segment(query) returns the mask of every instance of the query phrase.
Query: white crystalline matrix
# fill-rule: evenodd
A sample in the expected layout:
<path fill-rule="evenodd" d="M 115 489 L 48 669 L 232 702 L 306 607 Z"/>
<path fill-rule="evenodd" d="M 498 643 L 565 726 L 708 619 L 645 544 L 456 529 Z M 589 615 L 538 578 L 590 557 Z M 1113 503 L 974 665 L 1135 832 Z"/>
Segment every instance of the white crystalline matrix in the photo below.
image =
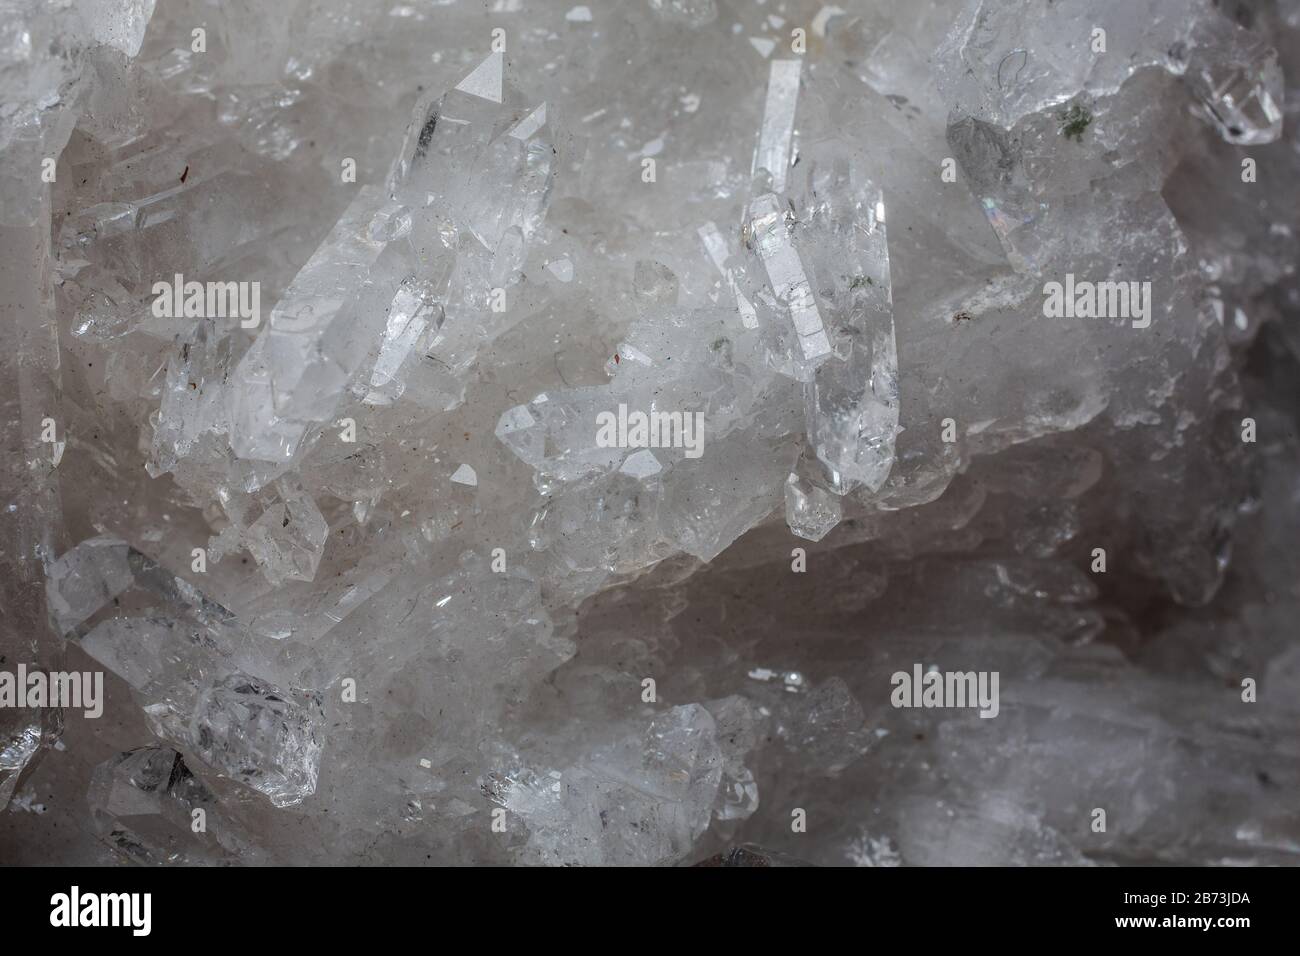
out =
<path fill-rule="evenodd" d="M 0 347 L 3 455 L 0 518 L 0 670 L 103 672 L 103 713 L 0 702 L 0 858 L 22 863 L 648 865 L 1295 864 L 1297 690 L 1300 311 L 1295 77 L 1300 75 L 1300 14 L 1291 0 L 882 0 L 870 2 L 691 0 L 398 4 L 319 0 L 256 4 L 99 0 L 0 4 Z"/>

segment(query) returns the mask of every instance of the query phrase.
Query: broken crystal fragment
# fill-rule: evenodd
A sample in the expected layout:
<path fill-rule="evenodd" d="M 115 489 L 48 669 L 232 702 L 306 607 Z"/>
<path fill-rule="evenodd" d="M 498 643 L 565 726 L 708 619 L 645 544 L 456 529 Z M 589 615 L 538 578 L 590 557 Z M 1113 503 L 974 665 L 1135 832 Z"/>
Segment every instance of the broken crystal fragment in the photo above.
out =
<path fill-rule="evenodd" d="M 807 381 L 819 365 L 830 357 L 832 349 L 807 273 L 792 239 L 785 205 L 776 194 L 767 193 L 755 198 L 746 211 L 745 244 L 757 260 L 769 286 L 755 298 L 761 319 L 765 321 L 765 331 L 773 344 L 769 359 L 775 368 L 801 381 Z"/>
<path fill-rule="evenodd" d="M 282 478 L 274 487 L 274 494 L 264 501 L 259 514 L 252 509 L 253 502 L 243 496 L 225 495 L 222 503 L 232 523 L 209 541 L 214 560 L 219 560 L 227 551 L 245 547 L 270 583 L 275 586 L 290 580 L 310 581 L 314 579 L 328 539 L 329 527 L 313 498 L 299 485 Z"/>
<path fill-rule="evenodd" d="M 388 243 L 372 238 L 373 223 L 391 218 L 397 205 L 384 204 L 380 193 L 371 186 L 362 190 L 310 261 L 304 266 L 272 312 L 269 323 L 233 371 L 229 410 L 232 448 L 241 457 L 275 461 L 293 459 L 310 425 L 330 421 L 344 390 L 366 356 L 375 319 L 356 325 L 352 309 L 382 316 L 380 310 L 365 310 L 362 304 L 373 294 L 371 272 Z"/>
<path fill-rule="evenodd" d="M 543 393 L 524 405 L 518 405 L 503 413 L 496 427 L 496 436 L 525 462 L 549 476 L 566 481 L 611 469 L 625 457 L 625 450 L 617 447 L 600 447 L 596 442 L 598 412 L 605 406 L 606 393 L 596 389 L 576 389 L 567 394 L 554 396 Z"/>
<path fill-rule="evenodd" d="M 808 442 L 822 462 L 843 485 L 863 484 L 873 492 L 881 488 L 893 467 L 895 439 L 900 415 L 898 358 L 895 337 L 890 259 L 885 230 L 885 206 L 879 192 L 854 164 L 830 160 L 810 173 L 812 195 L 800 241 L 822 255 L 839 248 L 849 274 L 837 283 L 820 278 L 819 287 L 835 355 L 818 367 L 811 382 L 804 386 Z M 820 162 L 816 150 L 809 150 L 810 165 Z"/>
<path fill-rule="evenodd" d="M 812 541 L 819 541 L 838 524 L 842 517 L 842 507 L 838 497 L 831 492 L 792 472 L 787 480 L 785 492 L 786 506 L 786 522 L 794 534 Z"/>
<path fill-rule="evenodd" d="M 182 459 L 190 455 L 206 433 L 224 434 L 228 429 L 222 388 L 231 367 L 230 338 L 218 336 L 211 323 L 203 322 L 196 327 L 193 337 L 178 337 L 169 360 L 157 425 L 154 430 L 152 456 L 148 466 L 151 474 L 155 475 L 175 470 Z"/>
<path fill-rule="evenodd" d="M 1112 95 L 1141 69 L 1157 66 L 1185 79 L 1204 114 L 1229 142 L 1261 143 L 1275 140 L 1281 131 L 1282 80 L 1274 52 L 1263 39 L 1246 31 L 1207 0 L 1138 0 L 1097 11 L 1089 0 L 1062 0 L 1049 13 L 1025 0 L 970 0 L 937 53 L 941 86 L 946 88 L 957 114 L 1009 129 L 1030 115 L 1056 108 L 1083 93 L 1090 97 Z"/>
<path fill-rule="evenodd" d="M 426 330 L 435 334 L 442 325 L 442 307 L 438 304 L 436 290 L 427 282 L 409 277 L 399 287 L 388 310 L 387 324 L 370 380 L 370 390 L 364 401 L 374 404 L 388 404 L 400 397 L 406 386 L 399 373 L 413 351 L 426 335 Z"/>
<path fill-rule="evenodd" d="M 554 150 L 544 137 L 547 113 L 543 104 L 518 115 L 514 112 L 518 95 L 503 81 L 503 54 L 492 53 L 450 92 L 426 98 L 417 106 L 398 160 L 388 180 L 392 197 L 409 199 L 413 208 L 427 206 L 444 211 L 453 221 L 468 229 L 488 253 L 495 253 L 511 229 L 519 229 L 526 241 L 537 229 L 548 198 L 553 171 Z M 506 115 L 517 116 L 504 131 L 499 124 Z"/>
<path fill-rule="evenodd" d="M 757 329 L 759 325 L 756 310 L 738 286 L 733 269 L 728 264 L 731 254 L 727 243 L 714 222 L 707 222 L 697 231 L 711 260 L 724 279 L 730 292 L 734 296 L 743 326 L 747 329 Z"/>
<path fill-rule="evenodd" d="M 66 634 L 86 620 L 106 603 L 119 595 L 133 584 L 134 578 L 128 562 L 128 544 L 107 536 L 86 541 L 63 555 L 50 566 L 46 588 L 47 599 L 56 632 Z"/>
<path fill-rule="evenodd" d="M 1198 110 L 1228 142 L 1241 145 L 1259 145 L 1274 142 L 1282 133 L 1285 87 L 1277 52 L 1266 39 L 1249 33 L 1223 16 L 1199 18 L 1188 42 L 1186 81 L 1198 100 Z"/>
<path fill-rule="evenodd" d="M 245 862 L 252 863 L 248 847 L 236 844 L 221 825 L 216 798 L 188 769 L 180 752 L 164 747 L 144 747 L 114 756 L 96 767 L 87 793 L 96 830 L 105 843 L 135 863 L 154 865 L 182 863 L 192 864 L 234 861 L 236 851 Z"/>
<path fill-rule="evenodd" d="M 192 703 L 162 702 L 145 708 L 151 724 L 159 735 L 176 741 L 218 772 L 263 793 L 278 807 L 295 806 L 316 791 L 321 755 L 324 718 L 318 693 L 290 692 L 258 679 L 235 673 L 200 686 Z"/>
<path fill-rule="evenodd" d="M 57 727 L 56 719 L 48 715 L 45 709 L 32 710 L 27 708 L 19 709 L 6 708 L 0 716 L 0 812 L 6 808 L 13 797 L 21 775 L 37 755 L 47 731 L 46 724 L 51 722 Z"/>
<path fill-rule="evenodd" d="M 514 776 L 494 791 L 502 805 L 519 816 L 530 832 L 528 851 L 538 861 L 573 864 L 664 864 L 677 858 L 683 846 L 689 846 L 708 825 L 722 775 L 723 759 L 713 716 L 700 704 L 675 707 L 650 722 L 642 737 L 595 750 L 576 765 L 547 778 L 528 773 Z M 597 838 L 588 842 L 556 844 L 555 837 L 568 827 L 588 828 Z"/>
<path fill-rule="evenodd" d="M 773 60 L 770 64 L 766 100 L 753 167 L 753 173 L 766 172 L 771 191 L 779 194 L 785 191 L 793 137 L 802 61 L 794 60 Z"/>

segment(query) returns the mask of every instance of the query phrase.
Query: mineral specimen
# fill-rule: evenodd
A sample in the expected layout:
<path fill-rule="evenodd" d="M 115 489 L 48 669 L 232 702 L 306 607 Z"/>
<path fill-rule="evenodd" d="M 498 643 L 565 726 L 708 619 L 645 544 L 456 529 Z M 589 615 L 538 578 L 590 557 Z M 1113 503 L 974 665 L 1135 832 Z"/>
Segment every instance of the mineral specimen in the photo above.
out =
<path fill-rule="evenodd" d="M 0 862 L 169 864 L 817 865 L 1295 863 L 1300 600 L 1299 191 L 1300 5 L 1199 0 L 629 0 L 619 3 L 118 0 L 17 1 L 0 26 L 0 280 L 4 510 L 0 533 L 0 671 L 52 676 L 37 707 L 0 707 Z M 103 676 L 102 714 L 57 699 L 58 674 Z"/>

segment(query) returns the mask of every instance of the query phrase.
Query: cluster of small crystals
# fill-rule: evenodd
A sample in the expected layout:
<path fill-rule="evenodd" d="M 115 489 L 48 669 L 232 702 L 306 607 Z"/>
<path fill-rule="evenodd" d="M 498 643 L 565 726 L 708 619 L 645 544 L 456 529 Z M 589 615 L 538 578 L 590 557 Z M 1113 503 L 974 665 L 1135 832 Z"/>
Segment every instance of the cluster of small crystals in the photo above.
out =
<path fill-rule="evenodd" d="M 568 0 L 204 2 L 200 0 L 9 2 L 0 29 L 0 206 L 5 510 L 0 528 L 0 663 L 107 673 L 104 717 L 51 708 L 0 710 L 0 858 L 65 862 L 679 864 L 719 854 L 866 865 L 957 863 L 1294 862 L 1300 846 L 1296 816 L 1300 585 L 1300 392 L 1299 219 L 1300 2 L 1181 0 L 649 0 L 576 6 Z M 1000 674 L 1000 714 L 891 707 L 891 673 L 918 665 Z M 1045 317 L 1044 284 L 1066 278 L 1150 283 L 1150 321 Z M 259 315 L 159 314 L 156 282 L 255 285 Z M 599 418 L 625 410 L 699 417 L 699 446 L 600 441 Z"/>

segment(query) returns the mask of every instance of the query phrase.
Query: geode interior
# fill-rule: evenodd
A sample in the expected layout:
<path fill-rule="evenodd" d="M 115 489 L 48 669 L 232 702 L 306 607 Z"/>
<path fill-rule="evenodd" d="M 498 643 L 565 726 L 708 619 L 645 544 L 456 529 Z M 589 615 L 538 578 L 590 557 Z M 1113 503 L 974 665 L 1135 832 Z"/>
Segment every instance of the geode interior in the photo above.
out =
<path fill-rule="evenodd" d="M 1297 863 L 1300 621 L 1300 243 L 1300 3 L 1295 0 L 624 0 L 406 0 L 21 0 L 0 5 L 0 341 L 4 506 L 0 521 L 0 672 L 103 674 L 102 715 L 17 689 L 0 707 L 0 860 L 18 863 L 575 865 L 808 862 L 821 865 Z"/>

